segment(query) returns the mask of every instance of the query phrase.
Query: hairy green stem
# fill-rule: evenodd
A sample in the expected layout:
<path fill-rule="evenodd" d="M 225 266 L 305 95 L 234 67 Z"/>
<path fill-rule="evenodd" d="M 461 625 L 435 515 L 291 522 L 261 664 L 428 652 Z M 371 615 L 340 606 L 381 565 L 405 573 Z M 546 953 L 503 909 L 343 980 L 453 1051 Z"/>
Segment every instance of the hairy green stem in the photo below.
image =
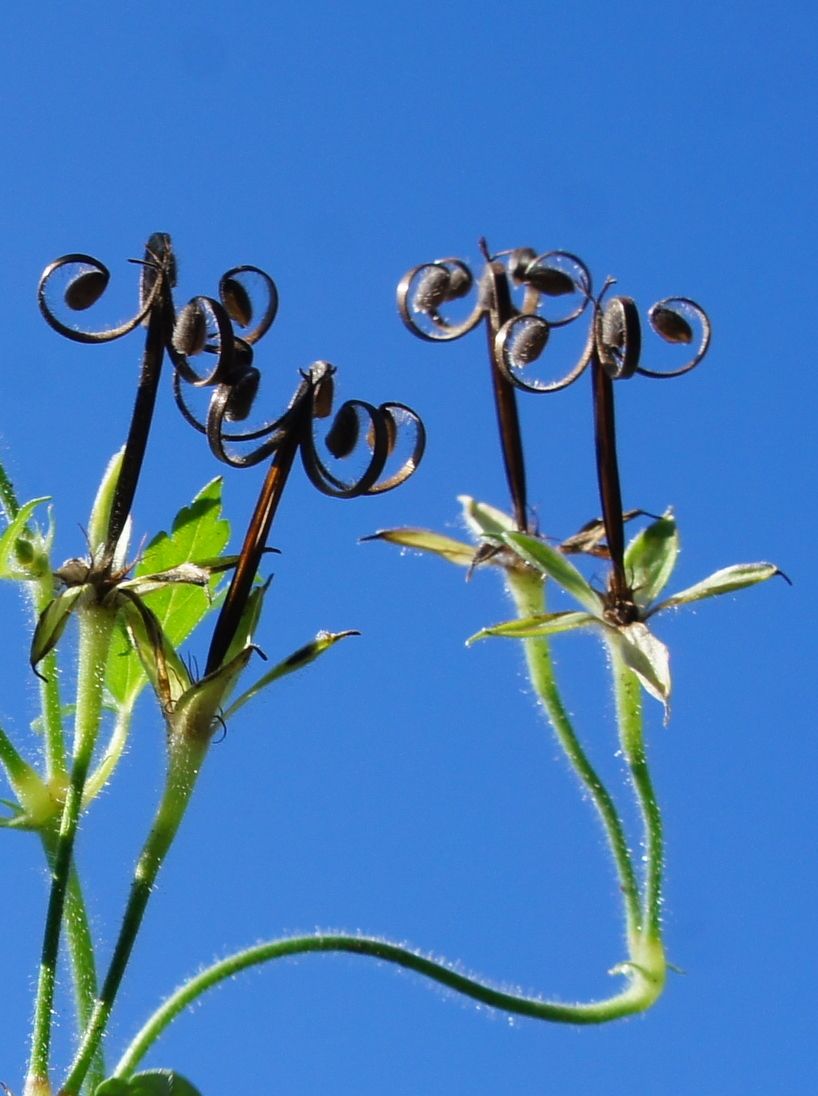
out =
<path fill-rule="evenodd" d="M 207 990 L 253 966 L 290 956 L 316 952 L 343 952 L 375 958 L 414 971 L 454 991 L 505 1012 L 540 1020 L 587 1025 L 603 1023 L 647 1009 L 655 1000 L 655 986 L 646 963 L 644 968 L 622 970 L 631 980 L 625 991 L 604 1000 L 581 1004 L 553 1002 L 511 993 L 460 973 L 413 950 L 378 938 L 343 934 L 318 934 L 271 941 L 246 949 L 218 962 L 196 976 L 171 995 L 149 1019 L 128 1047 L 116 1067 L 114 1076 L 125 1078 L 131 1074 L 147 1051 L 173 1019 Z"/>
<path fill-rule="evenodd" d="M 643 729 L 641 686 L 633 672 L 624 664 L 616 644 L 611 642 L 609 646 L 614 683 L 621 749 L 625 758 L 642 818 L 645 835 L 645 849 L 646 865 L 644 890 L 643 933 L 657 941 L 661 940 L 661 912 L 664 850 L 662 817 L 648 768 Z"/>
<path fill-rule="evenodd" d="M 79 615 L 80 634 L 73 762 L 59 829 L 55 841 L 51 888 L 46 918 L 35 1008 L 31 1055 L 25 1093 L 42 1091 L 43 1083 L 47 1083 L 56 974 L 60 935 L 77 828 L 85 783 L 101 721 L 102 709 L 103 678 L 115 615 L 101 606 L 89 605 Z"/>
<path fill-rule="evenodd" d="M 75 1012 L 78 1031 L 82 1032 L 89 1021 L 97 993 L 97 978 L 94 945 L 81 884 L 76 866 L 72 863 L 66 894 L 64 924 L 74 988 Z M 49 867 L 53 870 L 57 844 L 57 834 L 51 828 L 41 830 L 41 838 Z M 105 1077 L 105 1065 L 101 1046 L 89 1073 L 89 1088 L 91 1092 Z"/>
<path fill-rule="evenodd" d="M 533 637 L 522 641 L 531 682 L 545 710 L 559 742 L 577 776 L 588 793 L 601 821 L 614 861 L 623 899 L 628 941 L 636 938 L 641 922 L 640 893 L 624 827 L 614 802 L 581 745 L 563 703 L 557 686 L 547 637 Z M 539 575 L 508 571 L 508 587 L 520 618 L 526 618 L 545 611 L 543 583 Z"/>
<path fill-rule="evenodd" d="M 181 823 L 208 747 L 209 739 L 183 739 L 172 742 L 168 778 L 150 831 L 136 865 L 122 924 L 105 979 L 68 1075 L 60 1091 L 60 1096 L 76 1096 L 80 1090 L 105 1030 L 158 874 Z"/>

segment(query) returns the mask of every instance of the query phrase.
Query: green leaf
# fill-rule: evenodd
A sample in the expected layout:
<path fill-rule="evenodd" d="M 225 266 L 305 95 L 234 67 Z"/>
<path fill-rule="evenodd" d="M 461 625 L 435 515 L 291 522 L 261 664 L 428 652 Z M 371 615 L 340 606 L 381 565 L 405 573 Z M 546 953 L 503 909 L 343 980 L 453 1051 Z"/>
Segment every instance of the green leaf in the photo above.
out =
<path fill-rule="evenodd" d="M 772 563 L 759 562 L 759 563 L 733 565 L 719 570 L 700 582 L 673 595 L 652 609 L 649 615 L 668 608 L 728 593 L 763 582 L 777 575 L 786 576 Z"/>
<path fill-rule="evenodd" d="M 519 618 L 485 628 L 466 640 L 466 644 L 470 645 L 478 640 L 488 637 L 501 637 L 518 639 L 552 635 L 598 623 L 598 616 L 576 611 L 563 611 L 559 612 L 538 614 L 527 618 Z"/>
<path fill-rule="evenodd" d="M 211 481 L 199 492 L 190 505 L 180 510 L 173 522 L 171 533 L 159 533 L 146 548 L 135 571 L 135 578 L 171 570 L 182 564 L 219 557 L 228 542 L 230 532 L 229 523 L 221 517 L 222 481 L 220 477 Z M 193 630 L 206 614 L 210 606 L 210 600 L 206 591 L 191 585 L 169 585 L 150 595 L 148 602 L 171 643 L 178 646 Z"/>
<path fill-rule="evenodd" d="M 624 559 L 627 576 L 633 592 L 635 603 L 644 610 L 655 601 L 665 587 L 673 571 L 679 551 L 679 540 L 676 524 L 670 511 L 641 531 L 632 539 L 627 548 Z"/>
<path fill-rule="evenodd" d="M 474 545 L 441 535 L 428 530 L 415 528 L 399 528 L 380 531 L 374 534 L 360 538 L 364 541 L 381 540 L 415 550 L 432 553 L 452 563 L 468 567 L 473 563 L 475 554 Z"/>
<path fill-rule="evenodd" d="M 315 639 L 297 650 L 266 673 L 252 686 L 239 697 L 234 702 L 224 714 L 225 721 L 264 689 L 278 679 L 303 668 L 315 660 L 340 641 L 348 637 L 361 635 L 357 631 L 349 630 L 338 633 L 320 631 Z"/>
<path fill-rule="evenodd" d="M 552 578 L 570 594 L 591 614 L 599 618 L 602 611 L 601 599 L 578 570 L 558 551 L 540 539 L 520 533 L 504 533 L 501 539 L 525 561 L 546 575 Z"/>
<path fill-rule="evenodd" d="M 104 1081 L 95 1089 L 94 1096 L 202 1096 L 199 1090 L 180 1074 L 171 1070 L 151 1070 L 136 1074 L 129 1079 L 113 1078 Z"/>
<path fill-rule="evenodd" d="M 463 510 L 463 516 L 468 528 L 478 537 L 487 536 L 501 538 L 504 533 L 512 532 L 516 529 L 516 525 L 512 517 L 500 510 L 485 503 L 478 502 L 469 496 L 458 496 Z"/>
<path fill-rule="evenodd" d="M 221 518 L 221 479 L 217 478 L 205 486 L 188 507 L 181 509 L 175 518 L 170 535 L 164 532 L 157 535 L 146 549 L 135 570 L 135 578 L 142 578 L 169 571 L 192 562 L 201 566 L 213 563 L 223 550 L 229 538 L 229 524 Z M 144 596 L 169 644 L 178 648 L 213 606 L 208 588 L 191 584 L 167 585 Z M 121 706 L 130 707 L 146 681 L 145 671 L 134 651 L 126 627 L 119 621 L 114 635 L 106 673 L 106 683 L 113 699 Z M 218 580 L 212 578 L 209 584 L 212 590 Z"/>
<path fill-rule="evenodd" d="M 34 578 L 40 573 L 39 568 L 33 570 L 38 559 L 37 547 L 42 555 L 43 548 L 48 548 L 46 543 L 41 544 L 33 543 L 43 541 L 43 537 L 32 533 L 28 528 L 29 521 L 36 507 L 49 500 L 47 496 L 26 502 L 18 511 L 15 517 L 0 537 L 0 578 L 15 580 L 24 580 Z M 24 544 L 32 549 L 31 556 L 23 549 Z"/>

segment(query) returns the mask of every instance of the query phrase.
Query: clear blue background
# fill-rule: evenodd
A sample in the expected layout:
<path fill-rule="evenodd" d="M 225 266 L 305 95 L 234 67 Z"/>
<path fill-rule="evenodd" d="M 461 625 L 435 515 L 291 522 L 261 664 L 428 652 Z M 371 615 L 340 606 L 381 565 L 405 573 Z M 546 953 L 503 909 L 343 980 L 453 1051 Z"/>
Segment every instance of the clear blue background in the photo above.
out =
<path fill-rule="evenodd" d="M 813 4 L 472 3 L 146 3 L 8 4 L 0 17 L 3 247 L 2 455 L 23 497 L 54 496 L 60 558 L 79 553 L 96 480 L 127 429 L 141 339 L 88 349 L 59 339 L 38 317 L 34 289 L 44 264 L 69 250 L 99 254 L 125 287 L 149 232 L 172 232 L 180 260 L 179 299 L 214 292 L 220 273 L 238 262 L 265 266 L 281 288 L 281 316 L 259 349 L 271 409 L 285 405 L 301 368 L 320 357 L 339 365 L 342 396 L 405 401 L 423 413 L 431 437 L 423 468 L 407 487 L 379 499 L 340 503 L 318 495 L 299 473 L 287 492 L 273 538 L 281 550 L 260 642 L 274 659 L 323 629 L 360 628 L 364 634 L 268 694 L 213 748 L 194 804 L 156 892 L 107 1044 L 112 1058 L 162 996 L 203 963 L 259 939 L 316 928 L 371 932 L 408 942 L 502 983 L 569 1000 L 604 995 L 615 985 L 604 972 L 622 957 L 617 890 L 598 827 L 535 708 L 513 643 L 463 648 L 464 637 L 508 613 L 496 576 L 482 572 L 468 585 L 452 566 L 356 540 L 376 528 L 412 523 L 456 532 L 459 492 L 506 504 L 481 336 L 437 347 L 411 339 L 395 315 L 394 285 L 409 266 L 447 254 L 476 260 L 480 234 L 495 247 L 569 248 L 644 304 L 673 292 L 697 297 L 714 318 L 714 347 L 696 374 L 662 386 L 638 379 L 618 393 L 624 503 L 657 511 L 674 504 L 684 540 L 677 587 L 732 562 L 771 558 L 793 577 L 659 621 L 672 650 L 675 696 L 670 727 L 650 708 L 649 742 L 668 831 L 666 933 L 670 958 L 684 969 L 649 1015 L 600 1029 L 560 1028 L 488 1013 L 366 959 L 321 957 L 279 963 L 224 987 L 175 1023 L 149 1060 L 184 1072 L 205 1092 L 453 1094 L 734 1095 L 815 1091 L 815 625 L 816 19 Z M 133 861 L 162 781 L 163 730 L 147 696 L 119 778 L 89 815 L 78 850 L 95 927 L 110 948 Z M 12 833 L 2 838 L 0 1077 L 20 1093 L 47 886 L 36 838 Z M 597 512 L 587 384 L 558 396 L 522 399 L 532 497 L 544 532 L 564 537 Z M 135 510 L 137 536 L 154 533 L 218 469 L 175 412 L 166 387 Z M 590 749 L 622 793 L 602 651 L 588 635 L 555 642 L 571 706 Z M 3 590 L 2 724 L 33 754 L 35 695 L 17 591 Z M 226 473 L 227 508 L 239 527 L 252 509 L 260 471 Z M 58 1016 L 57 1053 L 66 1060 L 72 1021 L 66 1008 Z"/>

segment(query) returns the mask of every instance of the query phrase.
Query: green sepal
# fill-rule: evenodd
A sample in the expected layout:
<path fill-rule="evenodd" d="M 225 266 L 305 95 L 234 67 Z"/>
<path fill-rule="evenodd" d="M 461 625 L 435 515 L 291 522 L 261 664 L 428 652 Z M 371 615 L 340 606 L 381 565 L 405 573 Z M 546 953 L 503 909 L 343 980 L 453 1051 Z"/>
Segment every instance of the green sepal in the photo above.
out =
<path fill-rule="evenodd" d="M 547 636 L 600 623 L 598 616 L 576 611 L 561 611 L 559 612 L 538 614 L 530 617 L 514 619 L 482 629 L 465 641 L 468 646 L 483 638 L 492 637 L 500 637 L 517 639 Z"/>
<path fill-rule="evenodd" d="M 180 1074 L 171 1070 L 151 1070 L 136 1074 L 127 1080 L 119 1078 L 111 1078 L 98 1085 L 94 1091 L 94 1096 L 202 1096 L 199 1090 Z"/>
<path fill-rule="evenodd" d="M 209 740 L 217 728 L 223 721 L 222 713 L 224 706 L 238 679 L 254 653 L 259 649 L 252 645 L 245 648 L 215 671 L 201 679 L 183 694 L 173 710 L 166 714 L 171 738 L 190 738 L 200 740 Z"/>
<path fill-rule="evenodd" d="M 61 637 L 78 600 L 90 589 L 87 585 L 68 588 L 50 602 L 39 616 L 30 648 L 30 663 L 36 673 L 36 667 L 56 645 Z"/>
<path fill-rule="evenodd" d="M 191 680 L 187 669 L 153 613 L 136 594 L 128 591 L 120 591 L 120 611 L 132 643 L 144 670 L 165 712 L 171 711 L 181 696 L 190 688 Z"/>
<path fill-rule="evenodd" d="M 675 566 L 679 550 L 679 540 L 676 524 L 669 510 L 667 513 L 638 533 L 630 542 L 624 556 L 625 569 L 635 602 L 640 609 L 645 609 L 655 601 L 667 584 Z"/>
<path fill-rule="evenodd" d="M 517 528 L 513 518 L 502 511 L 488 504 L 479 502 L 468 495 L 457 496 L 462 508 L 464 521 L 471 532 L 477 537 L 487 536 L 500 539 L 504 533 L 513 532 Z"/>
<path fill-rule="evenodd" d="M 43 503 L 49 501 L 49 497 L 41 497 L 28 502 L 19 509 L 15 517 L 0 537 L 0 578 L 14 580 L 28 580 L 39 577 L 44 571 L 49 569 L 48 557 L 53 531 L 50 522 L 48 532 L 45 536 L 29 529 L 28 524 L 35 509 Z"/>
<path fill-rule="evenodd" d="M 381 540 L 414 550 L 434 554 L 453 564 L 469 567 L 474 562 L 475 546 L 425 529 L 405 527 L 394 529 L 382 530 L 360 539 L 364 541 Z"/>
<path fill-rule="evenodd" d="M 751 564 L 737 564 L 719 570 L 700 582 L 673 595 L 650 610 L 649 616 L 657 612 L 680 605 L 736 591 L 760 583 L 778 575 L 787 578 L 776 566 L 770 563 L 760 562 Z"/>
<path fill-rule="evenodd" d="M 508 532 L 502 535 L 502 541 L 527 563 L 545 575 L 552 578 L 579 602 L 592 615 L 599 617 L 603 606 L 600 597 L 573 564 L 561 553 L 540 539 L 522 533 Z"/>
<path fill-rule="evenodd" d="M 123 446 L 110 460 L 106 468 L 99 486 L 92 508 L 87 531 L 89 550 L 93 557 L 105 543 L 107 538 L 112 506 L 121 470 L 125 450 Z"/>
<path fill-rule="evenodd" d="M 247 703 L 273 682 L 310 664 L 341 640 L 353 636 L 357 636 L 361 634 L 353 629 L 339 633 L 319 632 L 313 641 L 301 647 L 266 673 L 252 686 L 238 697 L 224 713 L 224 719 L 228 719 Z"/>
<path fill-rule="evenodd" d="M 636 622 L 629 625 L 617 627 L 605 626 L 606 638 L 616 646 L 625 664 L 632 670 L 648 693 L 663 704 L 667 721 L 671 684 L 668 648 L 650 632 L 646 625 L 640 622 Z"/>

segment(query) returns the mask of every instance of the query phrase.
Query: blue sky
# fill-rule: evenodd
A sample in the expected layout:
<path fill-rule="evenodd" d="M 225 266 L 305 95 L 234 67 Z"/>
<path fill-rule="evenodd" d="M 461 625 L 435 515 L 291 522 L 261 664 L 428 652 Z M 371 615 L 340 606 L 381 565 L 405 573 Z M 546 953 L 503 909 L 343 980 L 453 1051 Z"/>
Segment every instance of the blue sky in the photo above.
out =
<path fill-rule="evenodd" d="M 265 267 L 280 287 L 281 315 L 257 351 L 272 412 L 286 404 L 301 368 L 322 357 L 338 365 L 341 397 L 408 402 L 423 415 L 430 437 L 424 465 L 408 486 L 381 498 L 339 502 L 318 495 L 299 472 L 286 494 L 272 539 L 281 550 L 259 642 L 273 659 L 324 629 L 359 628 L 363 634 L 271 692 L 213 748 L 196 798 L 153 901 L 110 1038 L 112 1058 L 162 996 L 205 962 L 263 938 L 318 928 L 368 932 L 408 942 L 499 982 L 566 999 L 600 996 L 610 988 L 605 971 L 622 957 L 616 887 L 598 828 L 534 706 L 515 644 L 496 641 L 465 650 L 464 638 L 508 613 L 496 576 L 479 573 L 468 586 L 455 568 L 356 539 L 374 529 L 410 523 L 457 533 L 458 493 L 506 505 L 481 335 L 440 347 L 412 340 L 395 314 L 394 285 L 411 265 L 452 254 L 477 263 L 481 234 L 495 247 L 569 248 L 645 306 L 670 293 L 696 297 L 714 321 L 713 349 L 696 373 L 664 385 L 637 378 L 617 394 L 624 503 L 657 512 L 673 504 L 683 539 L 677 586 L 732 562 L 773 559 L 793 578 L 661 619 L 657 629 L 672 650 L 675 697 L 670 727 L 650 708 L 650 749 L 668 831 L 666 930 L 670 959 L 683 969 L 647 1016 L 593 1031 L 506 1020 L 365 959 L 321 957 L 282 962 L 223 988 L 173 1026 L 149 1062 L 179 1069 L 203 1090 L 415 1095 L 650 1092 L 652 1096 L 806 1092 L 815 1086 L 814 556 L 816 540 L 813 352 L 816 17 L 812 5 L 714 4 L 431 4 L 162 4 L 7 5 L 2 49 L 5 369 L 0 448 L 22 497 L 53 496 L 60 559 L 82 551 L 82 527 L 103 465 L 125 437 L 138 364 L 138 336 L 101 348 L 61 340 L 39 319 L 34 294 L 42 267 L 66 251 L 98 254 L 125 287 L 149 232 L 171 232 L 181 264 L 179 297 L 213 293 L 220 273 L 239 262 Z M 110 948 L 129 873 L 162 780 L 162 727 L 147 698 L 119 779 L 89 815 L 79 848 L 95 926 Z M 587 384 L 556 396 L 521 398 L 531 495 L 543 531 L 563 538 L 598 511 Z M 2 841 L 0 1078 L 19 1092 L 47 886 L 36 840 L 10 832 Z M 175 411 L 166 386 L 134 514 L 138 536 L 153 534 L 218 470 Z M 622 792 L 602 650 L 587 634 L 554 640 L 569 703 L 594 756 Z M 34 689 L 18 593 L 6 588 L 0 722 L 34 755 Z M 259 472 L 226 472 L 227 509 L 239 529 L 255 501 Z M 58 1051 L 67 1055 L 68 1012 L 58 1022 Z"/>

